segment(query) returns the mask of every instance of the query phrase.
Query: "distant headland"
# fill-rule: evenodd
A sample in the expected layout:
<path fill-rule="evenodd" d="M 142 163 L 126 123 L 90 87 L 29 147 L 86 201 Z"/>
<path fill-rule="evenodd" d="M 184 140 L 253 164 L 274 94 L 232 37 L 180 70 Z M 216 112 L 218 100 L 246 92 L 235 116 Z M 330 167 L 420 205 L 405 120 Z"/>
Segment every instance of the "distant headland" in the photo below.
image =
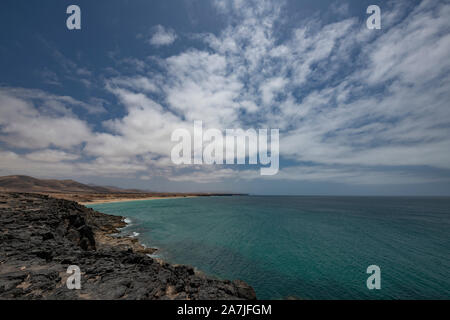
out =
<path fill-rule="evenodd" d="M 248 195 L 239 193 L 206 193 L 202 192 L 182 193 L 159 192 L 135 189 L 123 189 L 118 187 L 89 185 L 72 180 L 40 179 L 23 175 L 11 175 L 0 177 L 0 192 L 14 192 L 37 193 L 52 196 L 53 198 L 64 199 L 78 202 L 83 204 L 92 203 L 99 203 L 125 201 L 146 200 L 169 198 L 197 197 L 204 196 L 229 196 Z"/>

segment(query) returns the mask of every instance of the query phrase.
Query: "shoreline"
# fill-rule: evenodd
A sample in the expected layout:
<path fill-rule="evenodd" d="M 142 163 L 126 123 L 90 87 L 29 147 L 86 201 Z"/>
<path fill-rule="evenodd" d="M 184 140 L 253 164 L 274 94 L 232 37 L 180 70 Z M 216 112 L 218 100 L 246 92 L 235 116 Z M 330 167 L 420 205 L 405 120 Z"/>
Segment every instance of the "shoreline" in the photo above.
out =
<path fill-rule="evenodd" d="M 213 278 L 195 270 L 193 266 L 172 264 L 157 258 L 149 257 L 158 249 L 145 247 L 137 237 L 121 236 L 120 229 L 127 226 L 126 217 L 105 214 L 86 207 L 74 201 L 54 198 L 42 194 L 20 193 L 0 193 L 0 223 L 3 227 L 0 231 L 1 244 L 0 249 L 0 299 L 65 300 L 129 299 L 134 300 L 174 299 L 189 300 L 219 300 L 226 299 L 253 300 L 257 298 L 253 288 L 242 280 L 225 280 Z M 81 290 L 69 290 L 65 284 L 69 276 L 66 271 L 70 265 L 77 265 L 81 271 Z"/>
<path fill-rule="evenodd" d="M 170 199 L 191 198 L 200 197 L 198 196 L 174 196 L 160 197 L 157 196 L 153 197 L 138 198 L 134 199 L 126 198 L 104 199 L 101 199 L 93 200 L 86 202 L 82 201 L 80 202 L 76 201 L 81 205 L 99 204 L 108 203 L 114 203 L 127 202 L 140 201 L 155 200 Z"/>

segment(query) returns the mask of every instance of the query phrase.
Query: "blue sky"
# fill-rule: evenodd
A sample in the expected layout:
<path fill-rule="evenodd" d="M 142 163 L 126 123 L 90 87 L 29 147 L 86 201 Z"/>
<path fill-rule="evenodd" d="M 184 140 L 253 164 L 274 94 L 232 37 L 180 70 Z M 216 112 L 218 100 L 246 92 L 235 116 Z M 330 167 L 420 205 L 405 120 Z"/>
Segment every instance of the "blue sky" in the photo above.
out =
<path fill-rule="evenodd" d="M 0 5 L 0 175 L 23 174 L 46 178 L 73 178 L 82 182 L 165 191 L 218 191 L 266 194 L 450 195 L 450 19 L 450 3 L 446 1 L 218 1 L 31 1 L 5 0 Z M 280 170 L 277 175 L 261 177 L 257 167 L 246 165 L 222 166 L 218 165 L 176 166 L 170 161 L 171 133 L 177 128 L 192 128 L 194 120 L 201 120 L 209 128 L 276 128 L 280 130 Z M 373 3 L 381 7 L 382 30 L 368 30 L 366 8 Z M 81 7 L 81 30 L 68 30 L 66 8 L 73 3 Z"/>

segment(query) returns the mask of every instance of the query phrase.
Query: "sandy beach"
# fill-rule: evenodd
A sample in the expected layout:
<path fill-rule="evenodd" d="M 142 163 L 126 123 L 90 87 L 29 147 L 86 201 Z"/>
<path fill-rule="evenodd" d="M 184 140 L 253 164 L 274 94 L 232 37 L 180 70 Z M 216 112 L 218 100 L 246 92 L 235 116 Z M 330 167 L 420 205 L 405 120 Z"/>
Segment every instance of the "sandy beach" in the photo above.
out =
<path fill-rule="evenodd" d="M 113 203 L 122 202 L 141 201 L 154 200 L 169 199 L 188 198 L 199 197 L 197 196 L 174 196 L 160 197 L 156 196 L 154 197 L 134 198 L 135 199 L 125 198 L 121 198 L 103 199 L 99 199 L 93 200 L 86 202 L 78 202 L 79 204 L 86 205 L 92 204 Z"/>

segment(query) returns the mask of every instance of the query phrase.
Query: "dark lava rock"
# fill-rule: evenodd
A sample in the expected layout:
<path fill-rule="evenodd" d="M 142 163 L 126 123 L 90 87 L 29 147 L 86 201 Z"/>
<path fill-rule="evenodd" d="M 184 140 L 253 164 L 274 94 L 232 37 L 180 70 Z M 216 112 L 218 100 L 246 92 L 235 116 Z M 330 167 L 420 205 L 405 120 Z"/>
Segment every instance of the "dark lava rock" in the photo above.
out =
<path fill-rule="evenodd" d="M 47 232 L 43 234 L 42 237 L 43 240 L 47 240 L 54 239 L 54 237 L 53 233 L 49 232 Z"/>
<path fill-rule="evenodd" d="M 116 237 L 111 235 L 118 233 L 118 228 L 124 227 L 123 217 L 107 215 L 87 208 L 75 202 L 52 198 L 44 195 L 19 193 L 0 193 L 0 299 L 256 299 L 254 289 L 244 282 L 238 280 L 232 281 L 212 279 L 195 272 L 193 268 L 188 266 L 172 265 L 150 257 L 146 253 L 152 253 L 155 249 L 142 247 L 135 239 Z M 81 271 L 81 290 L 69 290 L 66 285 L 66 280 L 71 275 L 66 272 L 69 265 L 77 265 Z"/>

